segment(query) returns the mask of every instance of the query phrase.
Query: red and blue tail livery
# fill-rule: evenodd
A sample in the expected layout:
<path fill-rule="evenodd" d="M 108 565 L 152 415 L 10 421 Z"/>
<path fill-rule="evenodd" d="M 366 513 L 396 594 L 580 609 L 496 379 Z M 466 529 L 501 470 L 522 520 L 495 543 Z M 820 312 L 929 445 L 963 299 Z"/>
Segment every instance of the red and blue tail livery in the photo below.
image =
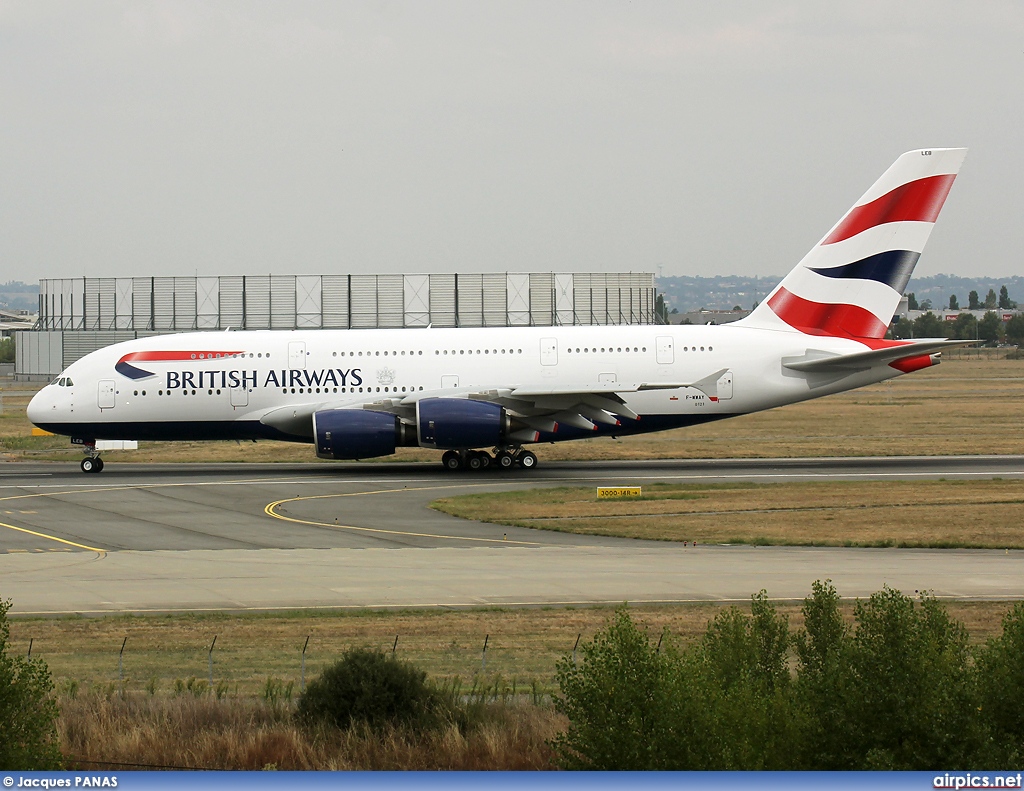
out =
<path fill-rule="evenodd" d="M 966 153 L 966 149 L 923 149 L 903 154 L 820 241 L 745 322 L 750 326 L 789 328 L 811 335 L 874 339 L 882 338 L 913 272 Z"/>

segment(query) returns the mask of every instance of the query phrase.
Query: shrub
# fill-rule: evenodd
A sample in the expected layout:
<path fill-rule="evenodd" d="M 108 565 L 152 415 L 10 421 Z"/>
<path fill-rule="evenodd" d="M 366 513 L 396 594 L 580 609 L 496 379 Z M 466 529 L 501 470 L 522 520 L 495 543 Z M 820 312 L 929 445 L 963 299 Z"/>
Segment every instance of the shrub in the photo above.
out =
<path fill-rule="evenodd" d="M 917 602 L 889 587 L 854 605 L 855 627 L 846 625 L 839 608 L 839 596 L 830 582 L 816 582 L 803 608 L 805 627 L 793 637 L 763 591 L 753 597 L 750 616 L 732 607 L 715 616 L 701 639 L 682 652 L 671 645 L 659 652 L 624 609 L 617 612 L 612 623 L 581 649 L 583 660 L 578 667 L 567 656 L 558 663 L 558 709 L 570 719 L 568 730 L 551 742 L 564 768 L 614 769 L 785 770 L 924 770 L 943 765 L 998 765 L 1017 768 L 1024 759 L 1024 717 L 1019 701 L 1024 692 L 1024 604 L 1017 605 L 1004 619 L 1003 634 L 971 655 L 966 631 L 933 596 L 923 594 Z"/>
<path fill-rule="evenodd" d="M 59 768 L 62 762 L 57 743 L 56 721 L 59 711 L 53 694 L 53 684 L 46 664 L 40 660 L 8 655 L 9 627 L 6 615 L 11 605 L 10 600 L 0 600 L 0 770 L 34 770 Z"/>
<path fill-rule="evenodd" d="M 976 667 L 978 700 L 981 716 L 990 730 L 994 752 L 990 759 L 990 765 L 1021 766 L 1024 762 L 1024 707 L 1020 704 L 1024 697 L 1024 603 L 1018 602 L 1004 618 L 1002 635 L 988 641 L 984 648 L 978 652 Z"/>
<path fill-rule="evenodd" d="M 669 657 L 650 644 L 649 636 L 632 621 L 627 608 L 618 609 L 611 624 L 581 648 L 582 664 L 576 665 L 569 656 L 561 658 L 556 667 L 556 677 L 561 693 L 554 701 L 556 708 L 570 719 L 569 730 L 552 741 L 560 763 L 565 769 L 632 770 L 668 768 L 665 752 L 666 733 L 670 730 L 670 712 L 662 706 L 672 704 L 674 696 L 670 694 Z"/>
<path fill-rule="evenodd" d="M 426 682 L 426 673 L 410 663 L 398 660 L 391 655 L 375 650 L 359 648 L 347 651 L 318 677 L 310 683 L 298 702 L 297 715 L 302 722 L 309 724 L 324 724 L 341 728 L 362 724 L 374 727 L 389 725 L 403 725 L 425 730 L 445 723 L 450 712 L 443 695 Z"/>

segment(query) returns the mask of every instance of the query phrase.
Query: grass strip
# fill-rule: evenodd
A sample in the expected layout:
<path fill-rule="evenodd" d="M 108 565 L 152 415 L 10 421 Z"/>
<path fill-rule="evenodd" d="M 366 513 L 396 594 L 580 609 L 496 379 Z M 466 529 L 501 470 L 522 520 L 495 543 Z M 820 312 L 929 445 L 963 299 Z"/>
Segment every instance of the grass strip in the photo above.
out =
<path fill-rule="evenodd" d="M 644 487 L 644 497 L 633 500 L 597 500 L 595 488 L 552 488 L 451 497 L 435 500 L 430 507 L 457 517 L 486 522 L 578 534 L 599 535 L 653 540 L 729 544 L 817 546 L 1024 549 L 1024 480 L 938 481 L 903 481 L 805 482 L 760 484 L 657 484 Z"/>

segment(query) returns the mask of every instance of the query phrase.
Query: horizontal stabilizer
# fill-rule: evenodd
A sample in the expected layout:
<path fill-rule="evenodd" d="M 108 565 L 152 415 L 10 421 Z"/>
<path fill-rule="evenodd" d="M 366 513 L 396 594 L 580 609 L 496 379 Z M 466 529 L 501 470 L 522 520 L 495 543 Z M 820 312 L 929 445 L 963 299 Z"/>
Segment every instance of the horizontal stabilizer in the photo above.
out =
<path fill-rule="evenodd" d="M 922 357 L 946 350 L 978 343 L 974 340 L 927 339 L 848 354 L 839 354 L 811 349 L 803 356 L 782 358 L 782 367 L 801 372 L 829 372 L 866 370 L 879 365 L 890 365 L 899 361 Z"/>

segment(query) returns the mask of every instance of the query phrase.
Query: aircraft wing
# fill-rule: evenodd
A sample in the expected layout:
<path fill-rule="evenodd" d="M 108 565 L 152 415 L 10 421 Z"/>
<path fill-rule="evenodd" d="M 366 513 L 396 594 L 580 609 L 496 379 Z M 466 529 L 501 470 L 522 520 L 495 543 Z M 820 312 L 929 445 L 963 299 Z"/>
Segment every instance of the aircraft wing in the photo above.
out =
<path fill-rule="evenodd" d="M 658 390 L 670 390 L 690 387 L 700 390 L 713 400 L 717 399 L 717 381 L 729 369 L 722 369 L 694 382 L 594 383 L 582 387 L 554 386 L 548 383 L 494 388 L 467 387 L 442 389 L 381 397 L 355 398 L 291 405 L 272 410 L 260 418 L 262 423 L 291 435 L 313 437 L 312 415 L 318 411 L 329 409 L 363 409 L 392 413 L 409 423 L 416 423 L 416 402 L 429 398 L 458 398 L 495 403 L 502 406 L 526 428 L 513 434 L 512 439 L 533 442 L 536 432 L 556 432 L 559 424 L 594 431 L 598 424 L 618 426 L 620 417 L 636 420 L 639 416 L 626 406 L 621 394 Z"/>
<path fill-rule="evenodd" d="M 848 354 L 838 354 L 831 352 L 809 349 L 806 354 L 800 357 L 787 357 L 782 359 L 782 365 L 789 369 L 804 372 L 853 372 L 933 354 L 942 350 L 955 348 L 978 343 L 974 340 L 925 339 L 887 347 Z"/>

